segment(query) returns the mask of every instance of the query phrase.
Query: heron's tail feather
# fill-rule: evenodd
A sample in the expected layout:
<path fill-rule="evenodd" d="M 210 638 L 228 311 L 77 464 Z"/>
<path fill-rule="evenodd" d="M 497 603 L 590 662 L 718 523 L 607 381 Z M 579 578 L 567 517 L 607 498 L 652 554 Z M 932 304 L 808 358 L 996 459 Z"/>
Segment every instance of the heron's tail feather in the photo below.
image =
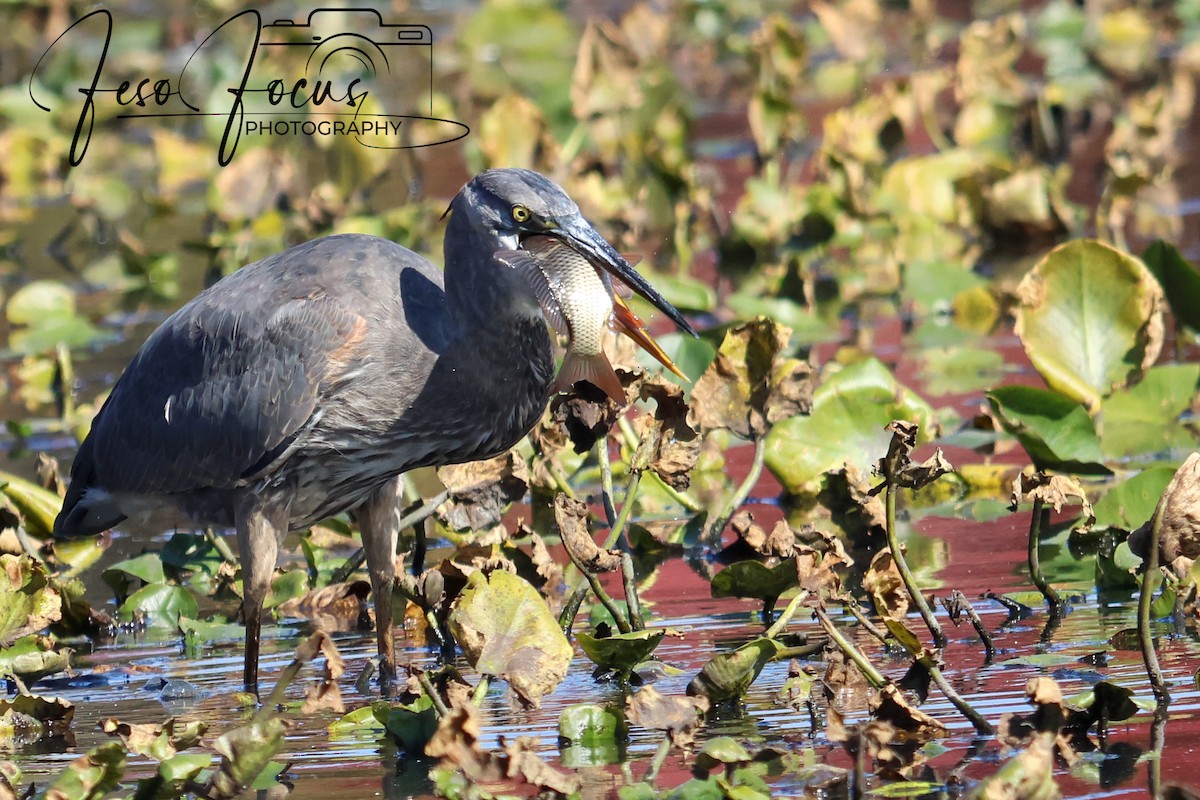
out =
<path fill-rule="evenodd" d="M 626 395 L 620 381 L 607 357 L 602 353 L 594 355 L 581 355 L 568 351 L 555 383 L 555 390 L 566 391 L 579 381 L 587 381 L 603 391 L 618 404 L 626 403 Z"/>

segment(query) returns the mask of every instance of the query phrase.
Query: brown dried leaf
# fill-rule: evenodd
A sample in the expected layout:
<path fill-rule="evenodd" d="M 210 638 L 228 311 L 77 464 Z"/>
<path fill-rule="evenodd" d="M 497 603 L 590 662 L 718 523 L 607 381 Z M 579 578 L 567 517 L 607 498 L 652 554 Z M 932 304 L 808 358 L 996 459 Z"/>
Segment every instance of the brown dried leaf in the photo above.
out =
<path fill-rule="evenodd" d="M 1029 746 L 989 778 L 984 780 L 975 791 L 974 796 L 983 800 L 1056 800 L 1062 795 L 1053 778 L 1055 735 L 1047 733 L 1036 736 Z"/>
<path fill-rule="evenodd" d="M 772 389 L 767 399 L 766 408 L 766 416 L 768 423 L 773 424 L 798 415 L 806 415 L 811 412 L 815 382 L 814 370 L 808 362 L 792 358 L 783 360 L 775 366 L 771 380 Z"/>
<path fill-rule="evenodd" d="M 551 766 L 534 751 L 535 741 L 532 737 L 519 737 L 513 742 L 502 741 L 503 747 L 504 772 L 509 779 L 517 779 L 543 790 L 562 796 L 570 795 L 580 790 L 582 783 L 579 775 L 558 770 Z"/>
<path fill-rule="evenodd" d="M 841 591 L 841 578 L 839 570 L 852 566 L 852 562 L 845 550 L 840 539 L 835 535 L 814 528 L 823 541 L 822 546 L 818 548 L 804 544 L 798 545 L 795 551 L 795 562 L 800 586 L 819 597 L 836 597 Z"/>
<path fill-rule="evenodd" d="M 498 525 L 507 506 L 525 496 L 530 482 L 529 470 L 523 458 L 511 451 L 493 459 L 437 468 L 438 477 L 451 492 L 451 498 L 438 509 L 439 518 L 452 530 L 484 530 Z"/>
<path fill-rule="evenodd" d="M 871 704 L 871 710 L 875 718 L 919 737 L 934 737 L 946 735 L 947 730 L 944 724 L 912 705 L 894 684 L 888 684 L 879 690 L 877 701 Z"/>
<path fill-rule="evenodd" d="M 890 550 L 882 549 L 873 559 L 863 579 L 863 586 L 871 596 L 877 612 L 881 617 L 903 622 L 910 608 L 910 597 Z"/>
<path fill-rule="evenodd" d="M 573 559 L 584 565 L 585 569 L 593 573 L 614 571 L 620 568 L 621 558 L 619 551 L 613 550 L 601 550 L 595 543 L 587 527 L 588 509 L 583 502 L 567 497 L 564 493 L 555 497 L 554 508 L 555 519 L 560 531 L 563 544 Z"/>
<path fill-rule="evenodd" d="M 826 668 L 822 681 L 825 693 L 830 702 L 830 708 L 836 706 L 846 711 L 866 709 L 868 703 L 868 694 L 871 690 L 868 682 L 861 672 L 846 656 L 842 650 L 830 642 L 823 651 Z"/>
<path fill-rule="evenodd" d="M 772 383 L 777 362 L 789 341 L 792 330 L 763 316 L 729 329 L 721 344 L 716 357 L 693 387 L 692 400 L 696 421 L 705 429 L 727 429 L 744 438 L 756 438 L 764 435 L 770 426 L 767 411 L 773 388 Z M 794 394 L 795 388 L 789 384 L 787 391 Z"/>
<path fill-rule="evenodd" d="M 667 484 L 678 490 L 686 490 L 690 484 L 690 474 L 699 457 L 702 441 L 700 429 L 680 387 L 659 377 L 642 378 L 637 395 L 643 400 L 656 400 L 656 407 L 653 417 L 661 428 L 650 467 Z"/>
<path fill-rule="evenodd" d="M 785 520 L 779 520 L 769 533 L 755 523 L 751 512 L 742 507 L 732 518 L 730 524 L 733 531 L 745 545 L 761 556 L 787 558 L 794 553 L 797 545 L 795 532 Z"/>
<path fill-rule="evenodd" d="M 703 714 L 708 710 L 709 702 L 705 696 L 664 696 L 652 686 L 646 686 L 626 698 L 626 716 L 631 723 L 642 727 L 665 731 L 675 746 L 686 747 L 692 743 L 696 730 L 703 720 Z"/>
<path fill-rule="evenodd" d="M 469 703 L 463 706 L 451 709 L 449 714 L 440 718 L 435 732 L 425 747 L 426 755 L 440 760 L 441 765 L 458 768 L 472 781 L 482 783 L 492 783 L 502 779 L 503 773 L 500 765 L 492 755 L 483 751 L 479 745 L 481 727 L 478 708 Z"/>
<path fill-rule="evenodd" d="M 1049 475 L 1043 471 L 1031 473 L 1022 473 L 1014 479 L 1011 497 L 1011 505 L 1014 510 L 1023 502 L 1041 498 L 1043 503 L 1051 506 L 1057 512 L 1061 511 L 1064 505 L 1071 503 L 1080 505 L 1086 517 L 1083 528 L 1088 528 L 1095 522 L 1095 514 L 1083 488 L 1076 479 L 1061 475 Z"/>
<path fill-rule="evenodd" d="M 893 434 L 888 452 L 877 465 L 877 471 L 895 485 L 906 488 L 919 489 L 931 483 L 943 475 L 953 472 L 953 468 L 945 458 L 940 448 L 937 448 L 932 456 L 924 462 L 914 465 L 911 460 L 911 454 L 916 445 L 918 426 L 913 423 L 901 420 L 895 420 L 884 428 Z M 877 494 L 883 487 L 876 487 L 873 491 Z"/>
<path fill-rule="evenodd" d="M 528 530 L 531 552 L 530 557 L 538 575 L 545 579 L 545 583 L 541 591 L 551 595 L 559 589 L 564 583 L 563 567 L 553 558 L 541 536 Z"/>
<path fill-rule="evenodd" d="M 1130 535 L 1129 543 L 1134 552 L 1145 557 L 1155 518 L 1161 518 L 1159 536 L 1160 563 L 1170 567 L 1181 579 L 1186 577 L 1196 559 L 1200 557 L 1200 453 L 1193 453 L 1179 468 L 1166 488 L 1157 506 L 1155 515 L 1141 528 Z"/>

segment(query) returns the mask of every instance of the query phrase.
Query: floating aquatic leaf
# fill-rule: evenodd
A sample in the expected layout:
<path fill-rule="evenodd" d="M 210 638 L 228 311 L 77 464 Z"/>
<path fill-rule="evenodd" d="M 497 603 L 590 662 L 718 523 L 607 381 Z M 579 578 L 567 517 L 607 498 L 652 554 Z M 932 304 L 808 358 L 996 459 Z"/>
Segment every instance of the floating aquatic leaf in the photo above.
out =
<path fill-rule="evenodd" d="M 320 629 L 330 631 L 341 631 L 357 624 L 366 607 L 366 600 L 370 591 L 370 584 L 365 579 L 347 582 L 328 584 L 312 590 L 300 597 L 287 600 L 277 607 L 277 613 L 287 617 L 303 617 L 313 621 L 314 625 Z"/>
<path fill-rule="evenodd" d="M 1159 500 L 1174 474 L 1174 470 L 1168 467 L 1151 467 L 1113 486 L 1095 503 L 1093 508 L 1096 518 L 1096 527 L 1114 527 L 1127 531 L 1133 531 L 1150 519 Z"/>
<path fill-rule="evenodd" d="M 556 688 L 565 675 L 572 658 L 573 650 L 542 597 L 529 583 L 515 575 L 500 571 L 485 575 L 481 570 L 471 574 L 466 587 L 452 607 L 449 623 L 469 663 L 479 672 L 506 679 L 524 702 L 536 706 L 542 696 Z"/>
<path fill-rule="evenodd" d="M 1154 516 L 1160 518 L 1159 544 L 1160 564 L 1171 567 L 1177 576 L 1183 577 L 1191 570 L 1193 563 L 1200 558 L 1200 453 L 1193 453 L 1175 473 L 1158 503 Z M 1129 544 L 1134 553 L 1145 557 L 1149 546 L 1153 518 L 1129 536 Z"/>
<path fill-rule="evenodd" d="M 769 566 L 754 560 L 739 561 L 728 566 L 714 576 L 711 583 L 711 592 L 713 597 L 737 597 L 761 600 L 770 605 L 786 592 L 798 586 L 799 581 L 794 560 L 782 560 L 773 566 Z"/>
<path fill-rule="evenodd" d="M 195 618 L 199 612 L 197 601 L 194 595 L 185 587 L 160 583 L 152 583 L 142 587 L 127 598 L 118 610 L 118 617 L 128 622 L 138 617 L 151 627 L 162 627 L 173 628 L 177 627 L 181 616 Z"/>
<path fill-rule="evenodd" d="M 771 638 L 760 637 L 731 652 L 718 654 L 709 660 L 688 686 L 688 695 L 707 698 L 713 704 L 738 697 L 745 693 L 767 663 L 783 649 L 783 645 Z"/>
<path fill-rule="evenodd" d="M 769 436 L 766 464 L 789 493 L 816 495 L 823 475 L 849 462 L 865 473 L 887 450 L 890 437 L 883 428 L 895 419 L 904 419 L 916 423 L 927 435 L 936 430 L 931 407 L 899 383 L 882 363 L 871 357 L 831 375 L 814 391 L 811 415 L 794 417 L 777 424 Z"/>
<path fill-rule="evenodd" d="M 108 567 L 101 575 L 102 580 L 113 589 L 118 601 L 123 601 L 137 588 L 145 584 L 166 584 L 166 579 L 161 556 L 157 553 L 147 553 L 121 561 Z"/>
<path fill-rule="evenodd" d="M 213 744 L 213 749 L 223 758 L 204 788 L 204 797 L 224 800 L 238 796 L 242 791 L 253 784 L 282 745 L 286 727 L 284 722 L 275 716 L 263 720 L 255 719 L 220 736 Z"/>
<path fill-rule="evenodd" d="M 427 745 L 437 731 L 439 717 L 431 698 L 427 695 L 423 694 L 411 702 L 387 708 L 386 704 L 372 705 L 375 718 L 382 718 L 388 734 L 404 752 L 411 755 L 424 753 Z"/>
<path fill-rule="evenodd" d="M 1006 431 L 1017 438 L 1037 468 L 1058 470 L 1082 474 L 1108 474 L 1108 469 L 1101 463 L 1104 458 L 1092 420 L 1082 405 L 1056 392 L 1028 387 L 1012 386 L 994 389 L 985 395 Z"/>
<path fill-rule="evenodd" d="M 626 716 L 630 723 L 646 728 L 665 731 L 674 745 L 683 747 L 690 744 L 710 704 L 707 698 L 702 696 L 664 696 L 652 686 L 647 686 L 626 697 Z"/>
<path fill-rule="evenodd" d="M 576 633 L 576 639 L 589 658 L 602 669 L 627 674 L 651 655 L 665 635 L 665 630 L 640 630 L 625 634 L 619 633 L 603 637 L 593 636 L 583 631 Z"/>
<path fill-rule="evenodd" d="M 128 751 L 160 762 L 168 760 L 175 756 L 179 750 L 187 749 L 198 744 L 208 726 L 202 720 L 184 721 L 173 716 L 160 724 L 124 723 L 112 717 L 104 720 L 99 724 L 104 733 L 120 739 Z"/>
<path fill-rule="evenodd" d="M 62 698 L 37 696 L 22 692 L 10 699 L 0 698 L 0 740 L 7 749 L 28 746 L 41 739 L 65 735 L 69 732 L 75 712 L 75 705 Z"/>
<path fill-rule="evenodd" d="M 1028 747 L 1000 768 L 995 774 L 981 782 L 970 796 L 979 800 L 1056 800 L 1062 795 L 1053 777 L 1055 733 L 1041 733 L 1033 740 Z"/>
<path fill-rule="evenodd" d="M 1099 411 L 1101 399 L 1135 379 L 1155 361 L 1163 343 L 1162 290 L 1148 269 L 1137 259 L 1106 244 L 1090 240 L 1076 240 L 1060 246 L 1043 258 L 1022 282 L 1017 291 L 1020 301 L 1015 329 L 1033 363 L 1050 387 L 1085 405 L 1091 413 Z"/>
<path fill-rule="evenodd" d="M 0 649 L 0 675 L 14 676 L 28 683 L 69 669 L 73 651 L 69 648 L 57 648 L 49 637 L 31 635 L 16 641 L 11 646 Z"/>
<path fill-rule="evenodd" d="M 214 757 L 208 753 L 180 753 L 160 763 L 154 776 L 139 780 L 134 798 L 158 798 L 177 797 L 186 793 L 187 787 L 201 778 L 201 774 L 211 766 Z"/>
<path fill-rule="evenodd" d="M 602 766 L 618 763 L 623 755 L 623 745 L 628 733 L 623 708 L 593 703 L 579 703 L 563 709 L 558 719 L 558 731 L 564 767 L 573 768 Z"/>

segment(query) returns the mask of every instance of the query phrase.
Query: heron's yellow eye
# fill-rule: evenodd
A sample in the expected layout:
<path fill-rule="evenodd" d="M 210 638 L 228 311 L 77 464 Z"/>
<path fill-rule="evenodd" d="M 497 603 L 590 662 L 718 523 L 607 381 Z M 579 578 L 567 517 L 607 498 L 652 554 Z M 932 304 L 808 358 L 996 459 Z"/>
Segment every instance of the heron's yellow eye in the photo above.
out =
<path fill-rule="evenodd" d="M 512 206 L 511 212 L 512 218 L 519 223 L 525 223 L 531 219 L 531 212 L 526 207 L 519 205 Z"/>

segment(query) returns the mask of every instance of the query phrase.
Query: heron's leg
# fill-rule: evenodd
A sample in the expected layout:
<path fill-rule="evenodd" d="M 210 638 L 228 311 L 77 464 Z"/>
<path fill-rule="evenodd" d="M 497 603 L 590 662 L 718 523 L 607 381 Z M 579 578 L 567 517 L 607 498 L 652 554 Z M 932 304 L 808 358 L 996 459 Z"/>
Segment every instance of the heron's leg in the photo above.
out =
<path fill-rule="evenodd" d="M 276 565 L 279 543 L 287 530 L 288 518 L 286 505 L 273 502 L 269 499 L 246 492 L 235 504 L 235 520 L 243 577 L 243 592 L 242 613 L 246 629 L 246 641 L 244 667 L 244 685 L 246 691 L 258 694 L 258 667 L 262 611 Z"/>
<path fill-rule="evenodd" d="M 392 689 L 396 673 L 396 666 L 393 631 L 392 597 L 395 580 L 395 563 L 400 520 L 401 478 L 397 476 L 372 493 L 358 508 L 355 514 L 360 526 L 369 574 L 371 579 L 380 667 L 381 689 L 386 696 Z"/>

